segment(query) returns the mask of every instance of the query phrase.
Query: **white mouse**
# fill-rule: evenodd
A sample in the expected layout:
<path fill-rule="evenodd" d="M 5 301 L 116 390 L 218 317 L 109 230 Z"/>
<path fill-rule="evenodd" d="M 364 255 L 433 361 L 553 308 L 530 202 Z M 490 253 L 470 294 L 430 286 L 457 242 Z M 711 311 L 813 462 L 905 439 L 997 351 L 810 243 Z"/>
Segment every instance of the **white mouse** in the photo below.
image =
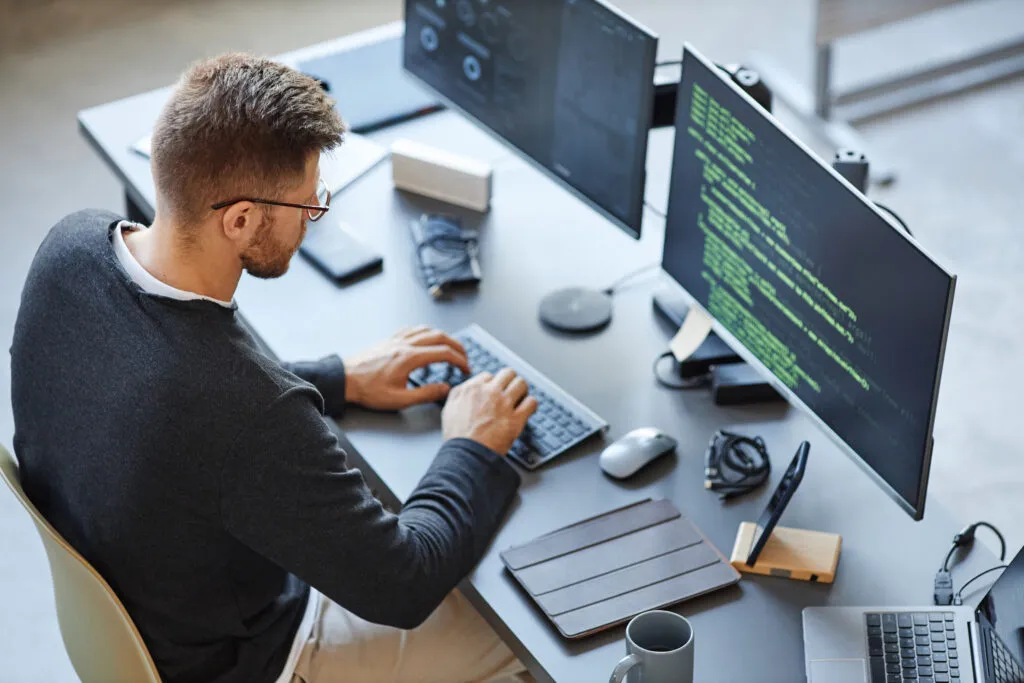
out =
<path fill-rule="evenodd" d="M 603 471 L 610 476 L 620 479 L 628 478 L 656 458 L 673 450 L 678 443 L 675 439 L 655 428 L 636 428 L 605 448 L 600 457 L 600 465 Z"/>

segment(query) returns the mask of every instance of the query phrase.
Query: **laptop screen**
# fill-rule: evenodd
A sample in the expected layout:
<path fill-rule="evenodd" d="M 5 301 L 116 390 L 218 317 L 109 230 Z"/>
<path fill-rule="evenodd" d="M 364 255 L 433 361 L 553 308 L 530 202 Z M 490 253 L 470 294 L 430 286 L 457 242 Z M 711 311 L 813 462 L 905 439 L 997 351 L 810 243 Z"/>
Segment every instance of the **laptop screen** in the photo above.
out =
<path fill-rule="evenodd" d="M 983 631 L 991 629 L 1001 642 L 992 644 L 993 648 L 999 649 L 1000 643 L 1006 654 L 1014 659 L 1018 666 L 1024 666 L 1024 551 L 1019 552 L 995 583 L 977 608 L 977 617 Z M 993 651 L 986 648 L 986 659 L 991 659 Z"/>

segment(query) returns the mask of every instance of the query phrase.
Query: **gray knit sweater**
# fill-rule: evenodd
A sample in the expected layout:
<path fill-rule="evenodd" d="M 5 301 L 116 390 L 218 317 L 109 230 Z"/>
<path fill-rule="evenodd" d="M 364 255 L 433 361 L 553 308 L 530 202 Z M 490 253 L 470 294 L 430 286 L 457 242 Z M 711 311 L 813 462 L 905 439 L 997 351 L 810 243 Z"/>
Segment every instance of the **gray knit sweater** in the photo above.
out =
<path fill-rule="evenodd" d="M 344 408 L 344 367 L 337 356 L 310 363 L 282 365 L 264 355 L 238 321 L 236 311 L 208 301 L 180 301 L 144 293 L 119 265 L 110 238 L 119 217 L 103 211 L 82 211 L 65 218 L 50 232 L 35 257 L 23 293 L 12 348 L 12 397 L 16 430 L 14 444 L 27 494 L 57 529 L 108 581 L 126 605 L 167 683 L 256 683 L 273 681 L 281 672 L 308 599 L 310 586 L 369 621 L 410 629 L 423 621 L 479 560 L 517 489 L 519 476 L 503 458 L 471 440 L 448 440 L 399 515 L 389 514 L 370 493 L 359 471 L 351 468 L 323 416 L 339 416 Z"/>

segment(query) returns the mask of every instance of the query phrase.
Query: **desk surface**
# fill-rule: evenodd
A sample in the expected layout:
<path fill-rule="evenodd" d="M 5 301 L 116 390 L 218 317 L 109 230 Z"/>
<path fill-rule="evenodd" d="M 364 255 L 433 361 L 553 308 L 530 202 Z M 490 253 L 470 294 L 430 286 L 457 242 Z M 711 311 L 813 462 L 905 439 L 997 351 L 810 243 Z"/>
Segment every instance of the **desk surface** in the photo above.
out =
<path fill-rule="evenodd" d="M 670 334 L 651 313 L 650 291 L 659 278 L 642 279 L 616 296 L 614 322 L 601 334 L 574 339 L 548 331 L 537 320 L 537 302 L 553 288 L 573 284 L 605 286 L 623 274 L 660 258 L 663 225 L 650 211 L 645 217 L 643 240 L 635 242 L 458 114 L 444 111 L 373 135 L 384 145 L 398 137 L 411 137 L 490 161 L 495 165 L 493 206 L 488 215 L 464 214 L 468 223 L 480 226 L 483 281 L 478 292 L 442 304 L 432 300 L 416 278 L 408 221 L 441 205 L 393 190 L 386 161 L 337 196 L 328 219 L 342 219 L 385 256 L 384 273 L 345 288 L 336 287 L 298 256 L 285 276 L 273 282 L 244 277 L 236 297 L 248 322 L 274 353 L 288 360 L 352 352 L 408 324 L 425 323 L 453 331 L 476 321 L 610 422 L 609 441 L 638 426 L 655 425 L 679 439 L 678 454 L 663 458 L 624 484 L 603 476 L 596 463 L 602 440 L 593 440 L 534 473 L 524 473 L 521 493 L 485 558 L 463 584 L 463 591 L 539 680 L 603 681 L 624 652 L 622 626 L 579 641 L 564 641 L 503 568 L 498 551 L 564 525 L 645 497 L 668 497 L 728 556 L 739 524 L 757 517 L 801 439 L 813 443 L 805 479 L 783 518 L 783 525 L 841 533 L 844 544 L 835 584 L 826 586 L 766 577 L 747 577 L 737 586 L 675 608 L 695 625 L 697 681 L 788 683 L 804 679 L 801 609 L 811 605 L 928 604 L 935 571 L 960 525 L 932 498 L 924 521 L 915 524 L 800 412 L 782 405 L 727 409 L 715 406 L 706 391 L 674 392 L 660 388 L 652 378 L 651 362 L 666 346 Z M 429 405 L 393 415 L 354 410 L 341 423 L 354 458 L 384 498 L 404 500 L 427 468 L 441 442 L 438 408 Z M 152 213 L 153 187 L 147 161 L 129 151 L 129 145 L 148 131 L 169 91 L 162 89 L 80 112 L 81 129 L 143 210 Z M 758 494 L 724 505 L 703 488 L 703 452 L 711 434 L 723 425 L 765 437 L 775 465 L 771 484 Z M 648 161 L 648 197 L 655 206 L 664 207 L 672 145 L 672 131 L 654 131 Z M 395 33 L 401 26 L 392 25 L 283 56 L 287 61 Z M 979 549 L 957 576 L 991 564 L 991 554 Z"/>

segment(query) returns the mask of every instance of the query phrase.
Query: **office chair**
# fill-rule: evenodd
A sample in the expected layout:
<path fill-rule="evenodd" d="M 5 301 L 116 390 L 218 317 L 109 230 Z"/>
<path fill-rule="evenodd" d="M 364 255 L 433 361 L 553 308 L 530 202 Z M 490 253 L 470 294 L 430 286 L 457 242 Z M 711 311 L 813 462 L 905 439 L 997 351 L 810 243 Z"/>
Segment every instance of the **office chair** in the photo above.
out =
<path fill-rule="evenodd" d="M 31 517 L 41 538 L 48 557 L 53 581 L 58 620 L 64 644 L 75 671 L 83 683 L 161 683 L 156 667 L 137 629 L 120 601 L 108 584 L 85 559 L 68 544 L 28 499 L 21 486 L 16 461 L 4 447 L 0 445 L 0 476 Z"/>

